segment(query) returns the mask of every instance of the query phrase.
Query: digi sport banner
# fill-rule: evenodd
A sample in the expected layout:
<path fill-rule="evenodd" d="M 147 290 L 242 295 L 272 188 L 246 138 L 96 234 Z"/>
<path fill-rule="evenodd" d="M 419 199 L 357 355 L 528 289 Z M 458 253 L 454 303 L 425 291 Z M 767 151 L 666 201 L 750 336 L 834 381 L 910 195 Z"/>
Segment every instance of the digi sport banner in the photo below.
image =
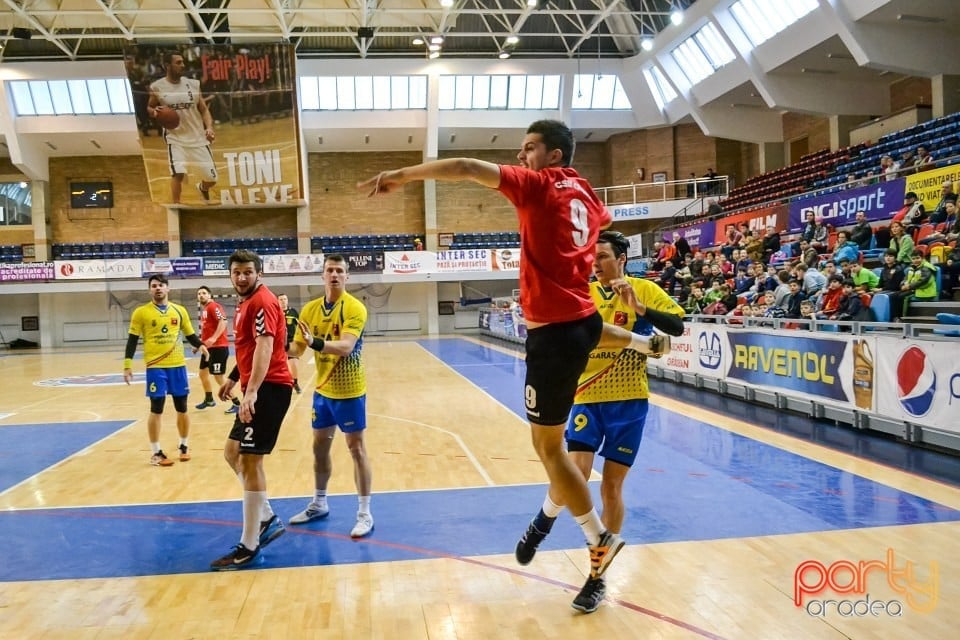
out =
<path fill-rule="evenodd" d="M 130 84 L 152 202 L 165 205 L 245 207 L 295 202 L 303 199 L 302 166 L 296 93 L 295 53 L 292 45 L 264 43 L 221 45 L 130 45 L 125 50 L 125 65 Z"/>

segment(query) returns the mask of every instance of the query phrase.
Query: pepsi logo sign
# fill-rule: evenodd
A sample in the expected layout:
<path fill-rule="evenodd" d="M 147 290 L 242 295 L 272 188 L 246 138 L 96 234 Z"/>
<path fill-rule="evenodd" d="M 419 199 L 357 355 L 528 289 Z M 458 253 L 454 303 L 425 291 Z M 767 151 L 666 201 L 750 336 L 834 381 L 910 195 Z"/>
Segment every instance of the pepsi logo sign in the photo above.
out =
<path fill-rule="evenodd" d="M 925 416 L 933 407 L 937 383 L 937 376 L 930 358 L 918 346 L 911 346 L 901 354 L 897 363 L 896 374 L 898 399 L 904 411 L 911 416 L 918 417 Z"/>

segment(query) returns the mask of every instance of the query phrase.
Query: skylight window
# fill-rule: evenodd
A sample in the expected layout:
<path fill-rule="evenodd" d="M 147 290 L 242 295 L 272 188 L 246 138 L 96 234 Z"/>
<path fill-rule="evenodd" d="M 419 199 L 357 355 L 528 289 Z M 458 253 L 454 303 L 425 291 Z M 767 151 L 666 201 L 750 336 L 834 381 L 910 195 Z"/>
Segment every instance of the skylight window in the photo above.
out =
<path fill-rule="evenodd" d="M 734 60 L 735 56 L 732 50 L 722 38 L 713 24 L 708 24 L 674 49 L 671 54 L 674 60 L 692 85 L 696 84 L 712 74 L 718 69 Z"/>
<path fill-rule="evenodd" d="M 658 67 L 650 67 L 643 70 L 643 74 L 651 91 L 658 108 L 662 111 L 668 103 L 675 99 L 678 95 Z"/>
<path fill-rule="evenodd" d="M 316 111 L 393 110 L 426 109 L 427 80 L 425 76 L 303 76 L 299 78 L 301 103 L 303 111 Z"/>
<path fill-rule="evenodd" d="M 604 110 L 622 109 L 627 110 L 631 109 L 631 105 L 617 76 L 613 75 L 589 74 L 577 74 L 574 81 L 572 108 L 579 110 L 587 110 L 591 109 Z"/>
<path fill-rule="evenodd" d="M 459 76 L 441 76 L 439 83 L 439 109 L 444 110 L 554 110 L 559 109 L 560 93 L 560 76 L 524 75 L 463 75 Z"/>
<path fill-rule="evenodd" d="M 739 0 L 731 5 L 730 10 L 735 19 L 754 46 L 759 45 L 813 11 L 818 8 L 819 4 L 817 0 Z"/>
<path fill-rule="evenodd" d="M 14 101 L 15 110 L 18 116 L 72 115 L 105 114 L 130 114 L 134 112 L 128 80 L 122 78 L 83 80 L 48 80 L 12 81 L 7 83 Z"/>

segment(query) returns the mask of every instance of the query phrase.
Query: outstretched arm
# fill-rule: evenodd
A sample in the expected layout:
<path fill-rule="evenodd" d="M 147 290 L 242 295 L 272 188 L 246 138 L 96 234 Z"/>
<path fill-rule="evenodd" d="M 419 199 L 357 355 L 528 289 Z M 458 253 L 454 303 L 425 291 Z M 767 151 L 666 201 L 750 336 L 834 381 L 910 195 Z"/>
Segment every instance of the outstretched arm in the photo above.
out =
<path fill-rule="evenodd" d="M 471 181 L 490 188 L 497 188 L 500 183 L 500 169 L 498 164 L 470 158 L 453 158 L 428 162 L 395 170 L 385 171 L 357 184 L 358 190 L 366 191 L 369 197 L 379 194 L 393 192 L 406 183 L 431 179 L 445 181 Z"/>

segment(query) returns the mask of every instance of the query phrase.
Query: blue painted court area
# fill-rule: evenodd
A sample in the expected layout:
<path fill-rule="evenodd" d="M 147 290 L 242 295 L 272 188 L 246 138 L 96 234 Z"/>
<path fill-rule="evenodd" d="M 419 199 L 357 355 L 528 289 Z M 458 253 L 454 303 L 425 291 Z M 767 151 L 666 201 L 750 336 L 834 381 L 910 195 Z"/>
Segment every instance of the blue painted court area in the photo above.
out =
<path fill-rule="evenodd" d="M 652 405 L 638 460 L 626 483 L 627 515 L 623 536 L 633 544 L 715 539 L 960 520 L 960 512 Z M 0 512 L 0 536 L 15 553 L 0 564 L 0 581 L 151 575 L 208 571 L 209 561 L 227 552 L 240 536 L 240 502 L 201 503 Z M 543 501 L 544 485 L 375 494 L 372 505 L 377 527 L 371 537 L 357 542 L 347 537 L 355 519 L 356 497 L 332 496 L 330 518 L 293 528 L 264 551 L 263 567 L 293 567 L 512 553 L 518 537 Z M 454 369 L 518 412 L 523 363 L 518 359 L 464 340 L 422 341 L 424 345 Z M 584 544 L 579 528 L 564 515 L 541 549 L 574 549 Z M 275 511 L 285 519 L 302 509 L 306 499 L 272 500 Z"/>
<path fill-rule="evenodd" d="M 4 425 L 0 426 L 0 490 L 1 492 L 128 425 L 132 421 L 101 421 L 91 422 Z"/>

